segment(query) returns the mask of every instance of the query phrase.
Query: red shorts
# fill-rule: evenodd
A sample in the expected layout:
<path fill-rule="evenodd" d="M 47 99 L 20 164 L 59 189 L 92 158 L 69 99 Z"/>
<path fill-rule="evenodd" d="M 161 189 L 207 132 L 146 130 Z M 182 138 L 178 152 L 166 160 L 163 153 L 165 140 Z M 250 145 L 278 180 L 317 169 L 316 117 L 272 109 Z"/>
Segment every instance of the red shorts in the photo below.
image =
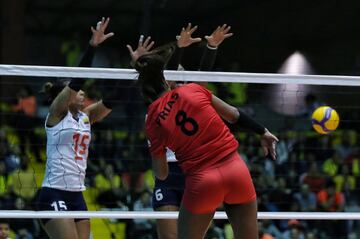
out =
<path fill-rule="evenodd" d="M 256 192 L 248 169 L 245 163 L 237 152 L 231 155 L 220 165 L 218 167 L 205 170 L 190 175 L 186 175 L 186 180 L 185 189 L 182 202 L 186 209 L 193 213 L 200 214 L 214 212 L 221 203 L 234 204 L 245 204 L 256 200 Z"/>

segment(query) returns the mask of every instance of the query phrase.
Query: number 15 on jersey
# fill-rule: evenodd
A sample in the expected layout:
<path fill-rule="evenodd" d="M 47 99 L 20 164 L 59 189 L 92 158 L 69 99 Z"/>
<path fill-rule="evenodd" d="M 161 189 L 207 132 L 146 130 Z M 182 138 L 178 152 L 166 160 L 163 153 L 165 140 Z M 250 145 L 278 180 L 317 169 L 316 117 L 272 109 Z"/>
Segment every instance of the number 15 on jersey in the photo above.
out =
<path fill-rule="evenodd" d="M 85 159 L 83 157 L 87 152 L 90 137 L 88 134 L 84 134 L 76 133 L 73 136 L 74 144 L 75 160 L 81 160 Z"/>

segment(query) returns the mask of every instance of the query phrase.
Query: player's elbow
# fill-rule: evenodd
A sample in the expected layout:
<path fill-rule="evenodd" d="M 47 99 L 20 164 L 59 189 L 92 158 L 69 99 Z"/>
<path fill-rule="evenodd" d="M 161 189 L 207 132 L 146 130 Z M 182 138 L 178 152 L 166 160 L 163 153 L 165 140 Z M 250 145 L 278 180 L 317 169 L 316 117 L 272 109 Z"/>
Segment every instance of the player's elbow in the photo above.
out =
<path fill-rule="evenodd" d="M 239 112 L 237 108 L 232 106 L 231 107 L 229 110 L 227 119 L 226 119 L 229 123 L 234 124 L 238 121 L 239 117 Z"/>

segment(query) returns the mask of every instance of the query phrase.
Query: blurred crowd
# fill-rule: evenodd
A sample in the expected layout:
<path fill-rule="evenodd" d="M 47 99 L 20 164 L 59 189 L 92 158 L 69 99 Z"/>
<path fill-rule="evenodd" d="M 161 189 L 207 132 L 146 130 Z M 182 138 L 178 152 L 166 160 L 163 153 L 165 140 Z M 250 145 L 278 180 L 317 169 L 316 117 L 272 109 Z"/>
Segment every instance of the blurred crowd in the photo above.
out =
<path fill-rule="evenodd" d="M 360 140 L 354 130 L 339 130 L 329 135 L 320 136 L 309 129 L 302 131 L 297 131 L 290 129 L 276 133 L 280 139 L 277 150 L 278 157 L 276 161 L 264 157 L 257 136 L 234 129 L 233 133 L 240 143 L 239 151 L 250 169 L 257 192 L 259 211 L 278 212 L 359 212 L 360 165 Z M 144 108 L 141 104 L 136 107 L 121 107 L 115 115 L 107 121 L 94 125 L 87 172 L 87 190 L 85 196 L 90 210 L 121 210 L 152 211 L 151 199 L 154 183 L 145 135 L 139 123 L 131 126 L 121 122 L 143 122 Z M 41 184 L 45 165 L 45 148 L 44 115 L 40 114 L 40 107 L 46 107 L 32 91 L 30 87 L 23 87 L 18 93 L 14 102 L 1 102 L 0 149 L 0 210 L 35 210 L 34 202 Z M 259 225 L 259 239 L 313 239 L 342 238 L 347 239 L 360 237 L 360 222 L 356 221 L 268 220 L 260 220 Z M 126 225 L 124 235 L 128 238 L 156 238 L 155 220 L 113 220 L 106 223 L 120 223 Z M 7 222 L 15 238 L 46 238 L 38 221 L 34 219 L 15 219 Z M 228 224 L 220 220 L 214 220 L 206 238 L 216 239 L 231 238 Z M 90 84 L 88 102 L 97 96 L 96 89 L 92 89 Z M 293 117 L 294 122 L 303 122 L 305 115 Z M 110 230 L 110 227 L 105 227 L 101 230 Z M 226 91 L 226 84 L 221 89 Z"/>

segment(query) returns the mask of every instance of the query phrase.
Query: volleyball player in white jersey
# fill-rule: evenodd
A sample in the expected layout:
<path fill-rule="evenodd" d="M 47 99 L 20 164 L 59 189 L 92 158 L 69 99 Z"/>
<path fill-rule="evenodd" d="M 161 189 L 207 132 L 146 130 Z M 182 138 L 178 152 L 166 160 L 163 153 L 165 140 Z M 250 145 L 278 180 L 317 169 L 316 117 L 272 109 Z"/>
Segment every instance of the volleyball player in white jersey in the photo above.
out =
<path fill-rule="evenodd" d="M 153 208 L 157 211 L 178 211 L 180 207 L 185 185 L 185 177 L 177 162 L 175 154 L 169 149 L 167 149 L 166 156 L 169 168 L 169 176 L 164 180 L 155 179 L 155 185 L 153 195 Z M 201 60 L 199 71 L 208 71 L 212 70 L 215 60 L 218 46 L 228 37 L 232 36 L 232 33 L 229 33 L 230 27 L 224 24 L 223 26 L 219 26 L 210 36 L 206 36 L 207 45 Z M 172 70 L 177 70 L 181 65 L 181 60 L 184 48 L 189 46 L 194 43 L 201 41 L 201 38 L 192 38 L 192 35 L 196 30 L 198 26 L 192 27 L 190 22 L 187 27 L 183 28 L 179 36 L 177 36 L 177 48 L 167 65 L 167 69 Z M 157 231 L 159 239 L 173 239 L 177 238 L 177 220 L 171 219 L 161 219 L 157 221 Z M 142 37 L 140 37 L 138 48 L 134 52 L 130 46 L 128 46 L 133 63 L 142 55 L 147 53 L 153 45 L 148 37 L 144 43 L 142 43 Z M 173 87 L 177 87 L 174 81 L 169 83 Z"/>
<path fill-rule="evenodd" d="M 89 106 L 84 109 L 84 93 L 81 89 L 84 83 L 85 79 L 76 79 L 57 81 L 56 84 L 46 84 L 45 89 L 52 101 L 45 123 L 45 127 L 47 136 L 47 150 L 46 148 L 47 159 L 45 176 L 38 199 L 38 210 L 66 211 L 86 211 L 87 207 L 82 194 L 85 189 L 84 180 L 89 146 L 91 138 L 91 124 L 106 117 L 111 111 L 112 106 L 111 99 L 104 99 Z M 89 219 L 46 219 L 42 221 L 47 233 L 51 239 L 88 239 L 90 235 L 90 224 Z M 113 35 L 113 33 L 104 34 L 109 23 L 109 19 L 102 18 L 95 28 L 91 27 L 92 35 L 89 45 L 81 61 L 79 66 L 86 66 L 90 68 L 95 48 L 104 41 Z"/>

